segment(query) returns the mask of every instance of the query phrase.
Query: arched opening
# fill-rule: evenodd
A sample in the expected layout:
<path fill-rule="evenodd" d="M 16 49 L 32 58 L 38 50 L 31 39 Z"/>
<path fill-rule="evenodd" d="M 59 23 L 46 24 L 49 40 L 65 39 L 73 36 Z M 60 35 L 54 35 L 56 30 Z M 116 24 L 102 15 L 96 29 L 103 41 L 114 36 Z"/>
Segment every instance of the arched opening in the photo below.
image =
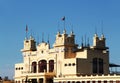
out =
<path fill-rule="evenodd" d="M 38 63 L 38 69 L 39 67 L 38 72 L 44 72 L 44 70 L 47 71 L 47 61 L 45 60 L 40 60 Z"/>
<path fill-rule="evenodd" d="M 32 62 L 32 68 L 31 68 L 33 73 L 36 73 L 37 71 L 37 63 L 36 62 Z"/>
<path fill-rule="evenodd" d="M 54 70 L 54 60 L 50 60 L 49 63 L 49 72 L 53 72 Z"/>

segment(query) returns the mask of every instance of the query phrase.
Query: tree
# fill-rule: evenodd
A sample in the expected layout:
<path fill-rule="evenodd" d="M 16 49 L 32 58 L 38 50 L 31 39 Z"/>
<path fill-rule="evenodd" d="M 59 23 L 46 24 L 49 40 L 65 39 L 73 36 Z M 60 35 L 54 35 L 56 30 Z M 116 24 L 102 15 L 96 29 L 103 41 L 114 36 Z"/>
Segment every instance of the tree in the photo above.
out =
<path fill-rule="evenodd" d="M 5 76 L 4 79 L 4 81 L 8 81 L 9 80 L 8 76 Z"/>

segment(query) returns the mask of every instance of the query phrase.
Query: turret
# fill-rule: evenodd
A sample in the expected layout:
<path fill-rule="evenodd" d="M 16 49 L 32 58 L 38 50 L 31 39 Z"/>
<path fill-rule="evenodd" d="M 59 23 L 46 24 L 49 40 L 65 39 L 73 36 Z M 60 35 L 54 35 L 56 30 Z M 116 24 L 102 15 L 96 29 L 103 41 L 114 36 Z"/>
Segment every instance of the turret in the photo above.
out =
<path fill-rule="evenodd" d="M 94 47 L 98 46 L 99 38 L 97 34 L 94 34 L 93 41 L 93 45 Z"/>
<path fill-rule="evenodd" d="M 31 35 L 29 39 L 26 38 L 24 41 L 24 48 L 20 51 L 24 52 L 29 51 L 36 51 L 36 41 L 35 40 Z"/>
<path fill-rule="evenodd" d="M 65 58 L 71 58 L 75 57 L 75 52 L 77 48 L 77 46 L 79 45 L 75 44 L 75 36 L 72 30 L 71 33 L 69 35 L 65 32 L 67 31 L 65 29 L 61 35 L 60 32 L 57 33 L 55 42 L 53 46 L 54 46 L 54 48 L 60 49 L 65 52 L 65 56 L 64 54 Z"/>
<path fill-rule="evenodd" d="M 56 38 L 54 45 L 54 47 L 61 46 L 65 45 L 63 46 L 67 45 L 71 45 L 74 46 L 75 44 L 75 36 L 72 30 L 69 36 L 66 32 L 66 30 L 64 30 L 62 35 L 61 33 L 60 35 L 60 32 L 57 33 Z"/>
<path fill-rule="evenodd" d="M 99 49 L 107 49 L 105 39 L 106 41 L 106 39 L 103 34 L 102 34 L 100 38 L 99 38 L 97 34 L 95 34 L 93 38 L 93 47 Z"/>

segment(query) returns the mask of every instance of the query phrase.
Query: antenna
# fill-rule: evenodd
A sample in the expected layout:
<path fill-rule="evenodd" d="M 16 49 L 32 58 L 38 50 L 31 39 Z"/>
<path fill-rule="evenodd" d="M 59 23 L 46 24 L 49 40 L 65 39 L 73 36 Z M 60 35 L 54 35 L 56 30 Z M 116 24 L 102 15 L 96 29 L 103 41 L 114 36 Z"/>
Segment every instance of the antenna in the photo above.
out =
<path fill-rule="evenodd" d="M 95 25 L 95 34 L 97 34 L 97 27 Z"/>
<path fill-rule="evenodd" d="M 60 24 L 58 20 L 58 27 L 57 25 L 58 29 L 58 32 L 60 32 L 60 28 L 59 30 L 60 26 Z"/>
<path fill-rule="evenodd" d="M 49 33 L 48 35 L 48 44 L 49 42 Z"/>
<path fill-rule="evenodd" d="M 33 36 L 33 32 L 31 28 L 31 36 Z"/>
<path fill-rule="evenodd" d="M 81 47 L 83 47 L 83 35 L 82 38 Z"/>
<path fill-rule="evenodd" d="M 39 43 L 39 36 L 37 34 L 37 46 Z"/>
<path fill-rule="evenodd" d="M 73 33 L 73 26 L 70 22 L 71 32 L 72 35 Z"/>
<path fill-rule="evenodd" d="M 88 36 L 87 42 L 88 42 L 87 46 L 89 47 L 90 46 L 89 42 L 89 38 Z"/>
<path fill-rule="evenodd" d="M 85 35 L 85 48 L 86 46 L 86 33 Z"/>
<path fill-rule="evenodd" d="M 103 35 L 103 21 L 101 21 L 101 32 Z"/>
<path fill-rule="evenodd" d="M 44 41 L 44 33 L 42 33 L 42 44 Z"/>

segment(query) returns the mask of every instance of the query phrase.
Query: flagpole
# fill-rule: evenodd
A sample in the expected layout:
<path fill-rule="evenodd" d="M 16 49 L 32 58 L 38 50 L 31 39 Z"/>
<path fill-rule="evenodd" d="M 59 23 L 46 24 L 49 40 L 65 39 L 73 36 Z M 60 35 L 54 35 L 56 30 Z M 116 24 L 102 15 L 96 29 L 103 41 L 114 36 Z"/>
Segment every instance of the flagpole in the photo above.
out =
<path fill-rule="evenodd" d="M 64 31 L 65 29 L 65 19 L 64 21 Z"/>
<path fill-rule="evenodd" d="M 65 29 L 65 15 L 62 19 L 63 23 L 64 31 Z"/>

